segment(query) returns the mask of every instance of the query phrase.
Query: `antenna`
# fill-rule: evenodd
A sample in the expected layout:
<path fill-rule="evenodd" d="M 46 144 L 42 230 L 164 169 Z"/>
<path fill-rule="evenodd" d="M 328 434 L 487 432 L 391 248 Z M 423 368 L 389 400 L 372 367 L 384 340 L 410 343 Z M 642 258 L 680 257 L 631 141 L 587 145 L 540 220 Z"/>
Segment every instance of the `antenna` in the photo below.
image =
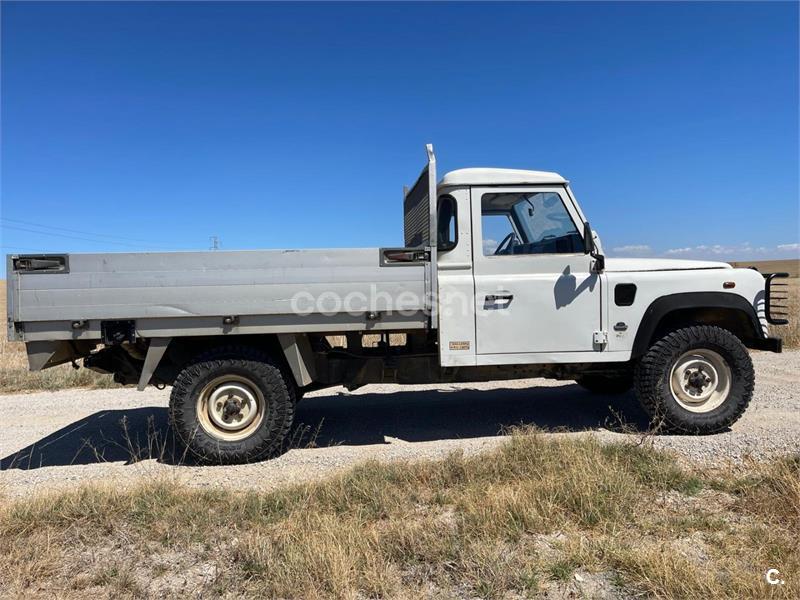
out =
<path fill-rule="evenodd" d="M 217 251 L 219 250 L 221 246 L 221 242 L 218 236 L 216 235 L 212 235 L 214 236 L 210 236 L 210 245 L 209 250 L 213 251 Z"/>

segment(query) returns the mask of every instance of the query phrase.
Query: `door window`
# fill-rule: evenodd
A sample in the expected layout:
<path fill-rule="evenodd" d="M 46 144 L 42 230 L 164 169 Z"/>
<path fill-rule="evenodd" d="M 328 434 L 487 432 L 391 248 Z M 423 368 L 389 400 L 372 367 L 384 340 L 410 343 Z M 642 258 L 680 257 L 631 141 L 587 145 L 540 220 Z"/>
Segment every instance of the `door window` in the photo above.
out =
<path fill-rule="evenodd" d="M 571 254 L 584 252 L 584 245 L 582 237 L 567 211 L 562 199 L 557 192 L 513 192 L 484 194 L 481 201 L 482 215 L 483 254 L 487 256 L 494 255 L 544 254 Z"/>

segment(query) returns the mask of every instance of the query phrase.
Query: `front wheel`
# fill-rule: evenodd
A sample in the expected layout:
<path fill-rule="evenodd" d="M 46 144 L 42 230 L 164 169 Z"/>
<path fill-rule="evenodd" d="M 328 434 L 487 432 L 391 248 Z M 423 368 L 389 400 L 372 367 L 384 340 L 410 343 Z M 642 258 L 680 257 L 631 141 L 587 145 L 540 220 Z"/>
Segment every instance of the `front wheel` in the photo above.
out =
<path fill-rule="evenodd" d="M 634 383 L 637 396 L 654 424 L 664 426 L 670 431 L 689 434 L 708 434 L 724 430 L 741 417 L 752 397 L 755 376 L 751 360 L 747 350 L 738 338 L 727 330 L 714 326 L 693 326 L 671 332 L 656 342 L 642 358 L 636 368 Z"/>
<path fill-rule="evenodd" d="M 181 440 L 192 453 L 203 461 L 224 464 L 252 462 L 266 457 L 280 449 L 293 420 L 295 401 L 293 384 L 285 378 L 280 368 L 268 357 L 257 350 L 244 347 L 225 347 L 206 353 L 181 371 L 175 381 L 170 400 L 170 414 L 172 425 Z"/>

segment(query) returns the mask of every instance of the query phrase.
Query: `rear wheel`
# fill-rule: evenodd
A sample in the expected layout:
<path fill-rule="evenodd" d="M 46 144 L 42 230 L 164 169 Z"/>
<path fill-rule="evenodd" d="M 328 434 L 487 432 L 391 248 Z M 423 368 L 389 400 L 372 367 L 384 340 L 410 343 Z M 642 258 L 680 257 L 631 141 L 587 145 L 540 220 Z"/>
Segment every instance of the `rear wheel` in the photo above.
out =
<path fill-rule="evenodd" d="M 694 434 L 714 433 L 725 429 L 741 417 L 752 396 L 755 376 L 750 356 L 741 341 L 729 331 L 713 326 L 694 326 L 675 331 L 663 337 L 654 344 L 637 365 L 635 380 L 636 393 L 644 408 L 654 422 L 676 432 Z"/>
<path fill-rule="evenodd" d="M 225 464 L 250 462 L 267 457 L 280 449 L 293 421 L 295 401 L 294 386 L 271 359 L 260 351 L 244 347 L 226 347 L 206 353 L 181 371 L 175 381 L 170 401 L 170 415 L 173 427 L 187 448 L 203 461 Z"/>
<path fill-rule="evenodd" d="M 622 394 L 630 390 L 633 385 L 632 375 L 622 374 L 613 376 L 599 375 L 585 375 L 575 380 L 577 384 L 585 389 L 593 393 L 602 394 Z"/>

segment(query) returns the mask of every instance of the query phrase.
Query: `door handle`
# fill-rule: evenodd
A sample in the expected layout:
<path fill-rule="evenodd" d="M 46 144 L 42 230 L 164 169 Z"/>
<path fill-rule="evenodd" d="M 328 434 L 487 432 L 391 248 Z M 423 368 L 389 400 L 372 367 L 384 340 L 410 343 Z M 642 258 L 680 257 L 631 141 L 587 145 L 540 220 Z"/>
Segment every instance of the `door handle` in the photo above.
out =
<path fill-rule="evenodd" d="M 502 293 L 500 294 L 494 294 L 486 295 L 485 298 L 484 309 L 490 310 L 507 308 L 510 304 L 514 297 L 513 294 L 507 293 Z"/>

